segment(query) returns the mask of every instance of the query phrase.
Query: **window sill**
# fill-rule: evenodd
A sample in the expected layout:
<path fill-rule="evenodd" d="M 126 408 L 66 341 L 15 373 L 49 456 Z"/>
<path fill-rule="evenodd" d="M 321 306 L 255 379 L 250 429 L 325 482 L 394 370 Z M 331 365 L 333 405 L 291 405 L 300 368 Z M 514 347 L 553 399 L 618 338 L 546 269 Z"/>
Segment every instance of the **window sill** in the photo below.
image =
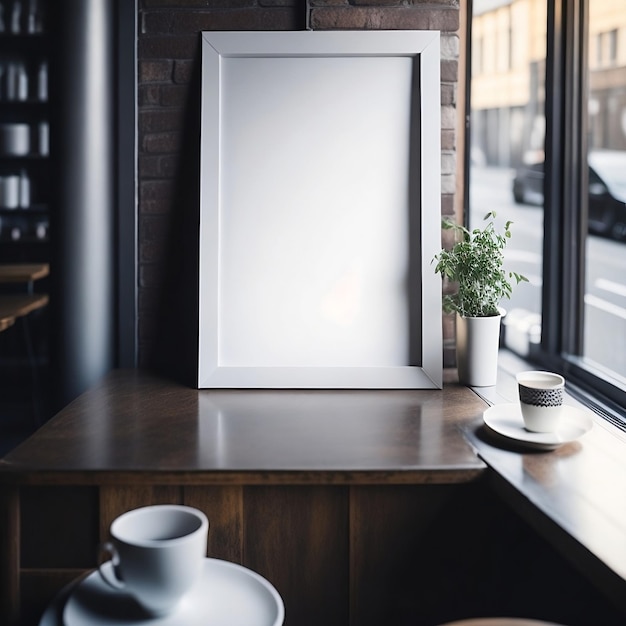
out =
<path fill-rule="evenodd" d="M 489 467 L 488 474 L 495 490 L 533 527 L 557 548 L 621 610 L 626 612 L 626 461 L 625 454 L 626 432 L 592 411 L 593 428 L 581 438 L 549 452 L 528 451 L 518 447 L 491 432 L 482 424 L 463 427 L 464 433 L 480 457 Z M 507 352 L 502 352 L 497 386 L 489 388 L 473 388 L 474 392 L 491 405 L 517 401 L 516 371 L 529 368 L 528 364 Z M 586 406 L 579 400 L 566 392 L 566 403 L 582 407 Z"/>

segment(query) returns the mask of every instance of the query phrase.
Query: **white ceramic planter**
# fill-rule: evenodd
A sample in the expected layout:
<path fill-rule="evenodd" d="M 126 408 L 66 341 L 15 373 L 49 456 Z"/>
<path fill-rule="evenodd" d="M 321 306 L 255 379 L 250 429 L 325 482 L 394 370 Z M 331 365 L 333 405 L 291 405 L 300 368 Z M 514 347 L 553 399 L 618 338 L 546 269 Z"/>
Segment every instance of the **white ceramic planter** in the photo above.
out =
<path fill-rule="evenodd" d="M 463 317 L 457 314 L 456 339 L 458 376 L 461 383 L 470 386 L 482 387 L 496 385 L 497 371 L 501 315 L 486 317 Z"/>

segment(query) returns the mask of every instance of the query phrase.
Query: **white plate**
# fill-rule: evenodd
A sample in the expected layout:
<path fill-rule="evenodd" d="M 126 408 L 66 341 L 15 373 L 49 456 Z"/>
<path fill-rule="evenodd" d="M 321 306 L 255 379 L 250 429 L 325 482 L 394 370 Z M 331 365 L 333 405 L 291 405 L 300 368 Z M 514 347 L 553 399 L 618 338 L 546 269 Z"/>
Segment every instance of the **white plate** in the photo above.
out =
<path fill-rule="evenodd" d="M 265 579 L 251 570 L 237 564 L 217 559 L 206 559 L 202 578 L 173 614 L 157 618 L 146 618 L 127 594 L 116 591 L 103 582 L 98 572 L 94 571 L 76 585 L 69 595 L 63 611 L 63 626 L 160 626 L 280 626 L 284 619 L 284 605 L 276 589 Z M 62 625 L 58 622 L 53 621 L 52 615 L 58 614 L 59 606 L 53 613 L 52 606 L 39 624 Z"/>
<path fill-rule="evenodd" d="M 483 420 L 488 427 L 499 434 L 531 447 L 539 449 L 553 449 L 563 444 L 576 440 L 592 428 L 593 422 L 588 411 L 570 406 L 563 406 L 563 411 L 558 429 L 553 433 L 535 433 L 527 430 L 524 426 L 519 403 L 495 405 L 486 410 L 483 415 Z"/>

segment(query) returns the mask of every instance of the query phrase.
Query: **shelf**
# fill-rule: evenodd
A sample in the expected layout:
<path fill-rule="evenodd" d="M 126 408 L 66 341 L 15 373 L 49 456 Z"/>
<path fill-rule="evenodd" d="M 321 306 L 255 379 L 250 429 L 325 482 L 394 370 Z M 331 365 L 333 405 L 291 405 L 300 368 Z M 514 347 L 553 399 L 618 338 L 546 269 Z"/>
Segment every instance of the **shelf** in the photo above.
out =
<path fill-rule="evenodd" d="M 24 100 L 18 100 L 0 99 L 0 107 L 3 111 L 3 123 L 7 122 L 4 117 L 4 113 L 12 113 L 19 114 L 19 118 L 30 118 L 35 113 L 46 114 L 49 104 L 49 100 L 42 100 L 31 98 Z M 9 118 L 8 122 L 13 122 L 13 120 Z"/>
<path fill-rule="evenodd" d="M 0 207 L 0 216 L 18 216 L 27 218 L 31 216 L 46 214 L 49 212 L 49 206 L 46 204 L 35 204 L 28 207 L 21 207 L 12 209 L 8 208 Z"/>
<path fill-rule="evenodd" d="M 27 33 L 23 32 L 19 33 L 12 33 L 7 31 L 0 33 L 0 44 L 7 42 L 9 42 L 12 47 L 18 42 L 30 43 L 37 40 L 44 41 L 48 39 L 48 32 L 41 32 Z"/>
<path fill-rule="evenodd" d="M 30 57 L 47 53 L 48 51 L 49 37 L 47 33 L 31 33 L 22 34 L 0 33 L 0 55 L 8 55 L 15 56 L 18 54 L 23 54 Z"/>
<path fill-rule="evenodd" d="M 3 248 L 8 246 L 23 247 L 27 245 L 32 246 L 39 246 L 43 247 L 44 245 L 49 244 L 49 238 L 42 239 L 38 239 L 33 236 L 23 237 L 17 240 L 13 240 L 7 237 L 0 235 L 0 242 Z"/>
<path fill-rule="evenodd" d="M 0 262 L 25 262 L 48 262 L 49 260 L 51 242 L 48 240 L 21 241 L 15 242 L 8 240 L 2 240 L 0 243 Z"/>
<path fill-rule="evenodd" d="M 14 162 L 15 161 L 24 162 L 45 163 L 49 157 L 49 155 L 32 154 L 20 155 L 12 155 L 0 154 L 0 165 L 8 161 Z"/>
<path fill-rule="evenodd" d="M 42 176 L 47 173 L 49 162 L 49 157 L 35 154 L 20 156 L 0 155 L 0 175 L 19 174 L 20 170 L 26 170 L 31 173 Z"/>

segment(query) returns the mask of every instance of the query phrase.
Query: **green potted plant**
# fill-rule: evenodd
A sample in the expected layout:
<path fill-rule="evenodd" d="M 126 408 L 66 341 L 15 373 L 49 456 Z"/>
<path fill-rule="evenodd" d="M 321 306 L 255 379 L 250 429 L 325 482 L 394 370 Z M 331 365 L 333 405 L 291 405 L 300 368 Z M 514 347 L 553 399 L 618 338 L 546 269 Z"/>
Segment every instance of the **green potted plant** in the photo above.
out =
<path fill-rule="evenodd" d="M 457 324 L 456 334 L 457 360 L 460 382 L 473 386 L 490 386 L 495 384 L 497 373 L 497 359 L 502 312 L 500 301 L 511 297 L 514 280 L 516 284 L 527 281 L 526 277 L 516 272 L 505 270 L 503 252 L 511 235 L 510 228 L 512 221 L 507 221 L 502 233 L 496 230 L 494 220 L 496 213 L 492 210 L 483 218 L 488 223 L 481 229 L 477 228 L 471 231 L 448 219 L 442 220 L 442 228 L 455 231 L 456 241 L 450 249 L 442 249 L 434 258 L 436 272 L 456 286 L 456 291 L 443 297 L 444 312 L 456 314 Z"/>

